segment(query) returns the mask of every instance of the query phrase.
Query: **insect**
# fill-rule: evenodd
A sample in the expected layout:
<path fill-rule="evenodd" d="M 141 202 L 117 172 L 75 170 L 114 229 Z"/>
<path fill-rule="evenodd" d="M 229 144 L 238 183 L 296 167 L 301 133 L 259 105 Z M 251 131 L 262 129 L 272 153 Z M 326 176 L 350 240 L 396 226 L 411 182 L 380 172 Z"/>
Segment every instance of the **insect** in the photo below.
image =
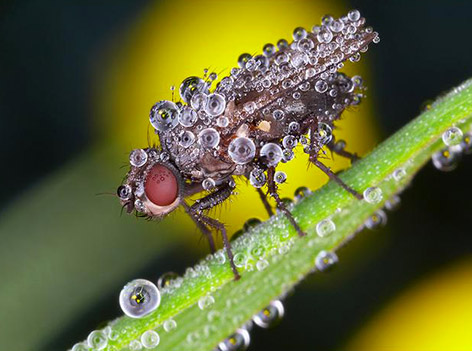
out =
<path fill-rule="evenodd" d="M 160 146 L 134 150 L 129 154 L 131 167 L 124 182 L 117 191 L 121 203 L 128 212 L 134 211 L 152 219 L 161 219 L 181 205 L 208 240 L 211 251 L 215 251 L 212 228 L 220 232 L 235 279 L 239 279 L 225 227 L 221 222 L 207 215 L 207 211 L 228 199 L 235 189 L 234 177 L 245 177 L 257 191 L 269 215 L 274 215 L 266 196 L 274 198 L 278 210 L 286 216 L 300 236 L 305 235 L 279 196 L 277 184 L 285 180 L 285 174 L 276 170 L 278 163 L 292 161 L 295 147 L 301 142 L 311 162 L 355 197 L 362 199 L 361 195 L 342 181 L 319 160 L 325 149 L 355 161 L 357 156 L 346 151 L 344 142 L 335 140 L 332 133 L 334 123 L 348 106 L 359 104 L 364 90 L 360 76 L 349 77 L 339 71 L 347 59 L 355 63 L 371 42 L 377 43 L 380 36 L 369 27 L 365 27 L 365 20 L 356 9 L 337 19 L 324 15 L 321 25 L 313 27 L 311 33 L 300 27 L 294 30 L 292 43 L 281 38 L 276 45 L 266 44 L 261 55 L 242 54 L 238 59 L 239 68 L 234 68 L 213 87 L 217 77 L 214 72 L 202 78 L 192 76 L 185 79 L 179 89 L 181 101 L 159 101 L 150 110 L 150 122 L 160 140 Z M 187 199 L 197 194 L 202 196 L 191 204 Z"/>

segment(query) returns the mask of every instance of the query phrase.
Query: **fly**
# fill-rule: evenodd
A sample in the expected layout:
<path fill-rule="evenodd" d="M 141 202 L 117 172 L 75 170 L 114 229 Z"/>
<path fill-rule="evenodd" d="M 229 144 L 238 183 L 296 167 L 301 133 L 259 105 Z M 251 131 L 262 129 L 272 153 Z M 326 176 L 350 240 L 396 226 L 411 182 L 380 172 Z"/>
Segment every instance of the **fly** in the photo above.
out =
<path fill-rule="evenodd" d="M 274 198 L 278 210 L 284 214 L 301 237 L 305 235 L 279 195 L 277 183 L 283 178 L 276 170 L 279 163 L 292 161 L 294 154 L 293 149 L 301 142 L 311 162 L 356 198 L 362 199 L 362 195 L 345 183 L 320 161 L 324 146 L 338 155 L 355 160 L 357 156 L 346 151 L 344 142 L 335 140 L 333 135 L 334 123 L 347 107 L 359 104 L 364 95 L 362 80 L 359 76 L 349 77 L 339 71 L 346 60 L 357 62 L 370 43 L 379 41 L 379 35 L 366 25 L 358 10 L 353 10 L 337 20 L 330 16 L 324 16 L 321 25 L 313 27 L 311 33 L 300 27 L 294 30 L 292 43 L 281 38 L 276 45 L 266 44 L 261 55 L 242 54 L 238 59 L 239 68 L 235 68 L 212 89 L 212 84 L 217 78 L 215 73 L 211 73 L 207 80 L 194 76 L 184 79 L 179 90 L 181 102 L 159 101 L 151 109 L 150 122 L 160 139 L 160 146 L 133 150 L 130 155 L 130 169 L 124 182 L 117 191 L 122 204 L 129 213 L 133 211 L 153 219 L 161 219 L 181 205 L 208 240 L 211 252 L 216 250 L 211 230 L 215 229 L 221 233 L 224 245 L 235 279 L 239 278 L 225 227 L 221 222 L 207 215 L 208 210 L 222 203 L 233 194 L 235 187 L 234 177 L 245 177 L 257 191 L 269 215 L 274 214 L 266 196 Z M 188 203 L 188 197 L 202 194 L 194 203 Z"/>

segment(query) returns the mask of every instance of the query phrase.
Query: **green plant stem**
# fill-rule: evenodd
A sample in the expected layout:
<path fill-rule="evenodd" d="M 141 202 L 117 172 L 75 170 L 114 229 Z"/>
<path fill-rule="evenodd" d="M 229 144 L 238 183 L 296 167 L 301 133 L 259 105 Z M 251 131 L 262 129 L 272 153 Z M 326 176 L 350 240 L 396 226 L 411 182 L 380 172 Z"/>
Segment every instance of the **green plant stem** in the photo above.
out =
<path fill-rule="evenodd" d="M 154 350 L 177 351 L 209 351 L 240 327 L 272 300 L 283 296 L 308 274 L 314 270 L 316 257 L 321 250 L 334 251 L 361 229 L 372 214 L 383 207 L 386 200 L 403 190 L 422 166 L 431 158 L 432 154 L 444 147 L 441 136 L 451 126 L 458 126 L 465 132 L 470 130 L 472 122 L 472 83 L 468 81 L 433 104 L 432 108 L 422 114 L 380 145 L 366 157 L 341 174 L 341 178 L 352 187 L 362 193 L 368 187 L 379 187 L 383 194 L 382 200 L 375 204 L 357 200 L 334 183 L 330 182 L 309 196 L 293 205 L 292 211 L 301 227 L 309 235 L 300 239 L 283 215 L 277 215 L 246 233 L 233 242 L 233 248 L 242 278 L 235 282 L 228 263 L 223 261 L 225 257 L 221 251 L 187 270 L 183 278 L 173 282 L 162 291 L 162 301 L 158 309 L 145 318 L 139 319 L 121 317 L 111 323 L 112 330 L 120 335 L 115 341 L 109 340 L 106 350 L 126 350 L 132 340 L 139 340 L 143 332 L 150 329 L 156 330 L 160 336 L 160 343 Z M 336 230 L 326 237 L 319 237 L 316 232 L 317 223 L 329 217 L 335 224 Z M 176 328 L 168 332 L 163 329 L 162 323 L 172 318 L 177 324 Z M 202 310 L 198 305 L 198 301 L 209 297 L 213 297 L 214 302 Z"/>

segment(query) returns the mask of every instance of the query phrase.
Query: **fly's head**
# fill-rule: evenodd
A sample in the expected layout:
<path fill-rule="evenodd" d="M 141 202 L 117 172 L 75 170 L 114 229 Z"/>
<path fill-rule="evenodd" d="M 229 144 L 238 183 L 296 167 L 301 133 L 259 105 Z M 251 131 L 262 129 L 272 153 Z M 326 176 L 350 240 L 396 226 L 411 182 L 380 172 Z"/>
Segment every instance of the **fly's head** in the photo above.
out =
<path fill-rule="evenodd" d="M 131 167 L 124 182 L 116 191 L 121 203 L 129 214 L 134 210 L 139 214 L 158 219 L 163 217 L 178 207 L 183 199 L 183 190 L 185 184 L 180 173 L 177 169 L 168 159 L 168 154 L 153 148 L 135 149 L 130 154 L 130 163 Z"/>

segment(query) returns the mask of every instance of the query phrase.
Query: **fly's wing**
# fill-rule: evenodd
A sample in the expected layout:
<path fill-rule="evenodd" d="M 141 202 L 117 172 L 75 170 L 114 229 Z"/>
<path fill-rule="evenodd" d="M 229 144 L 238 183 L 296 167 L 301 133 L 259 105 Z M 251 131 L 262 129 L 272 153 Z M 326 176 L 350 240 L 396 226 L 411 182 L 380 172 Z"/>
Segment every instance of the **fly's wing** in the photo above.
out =
<path fill-rule="evenodd" d="M 252 57 L 246 54 L 240 55 L 240 69 L 233 69 L 230 76 L 223 78 L 215 91 L 224 95 L 231 107 L 230 114 L 232 133 L 234 133 L 244 125 L 249 125 L 254 137 L 265 139 L 279 139 L 290 130 L 289 125 L 296 129 L 295 121 L 303 130 L 303 121 L 309 116 L 315 116 L 317 120 L 329 123 L 339 118 L 342 111 L 350 105 L 358 104 L 362 95 L 362 80 L 358 76 L 350 78 L 338 72 L 345 60 L 358 61 L 361 53 L 366 51 L 370 43 L 379 41 L 378 34 L 365 25 L 365 18 L 361 17 L 357 10 L 353 10 L 346 16 L 336 19 L 329 16 L 324 16 L 322 25 L 313 27 L 312 33 L 298 27 L 294 32 L 294 40 L 290 44 L 283 40 L 278 42 L 278 51 L 274 46 L 269 44 L 264 47 L 264 55 Z"/>

